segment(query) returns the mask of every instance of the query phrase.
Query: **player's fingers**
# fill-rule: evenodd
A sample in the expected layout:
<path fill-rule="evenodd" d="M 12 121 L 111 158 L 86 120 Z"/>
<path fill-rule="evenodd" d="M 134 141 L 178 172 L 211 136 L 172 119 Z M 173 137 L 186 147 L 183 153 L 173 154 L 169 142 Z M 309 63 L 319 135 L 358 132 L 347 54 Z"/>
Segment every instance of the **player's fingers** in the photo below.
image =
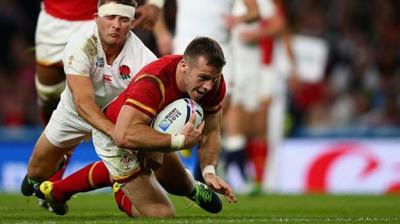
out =
<path fill-rule="evenodd" d="M 219 182 L 218 181 L 214 181 L 213 183 L 212 181 L 212 186 L 215 190 L 221 192 L 219 193 L 224 193 L 220 191 L 223 189 L 221 188 L 223 188 Z"/>
<path fill-rule="evenodd" d="M 234 194 L 232 193 L 226 193 L 228 194 L 224 194 L 224 195 L 226 199 L 229 203 L 236 203 L 237 201 L 237 200 Z"/>
<path fill-rule="evenodd" d="M 229 196 L 230 202 L 235 202 L 233 203 L 237 202 L 236 196 L 235 195 L 232 189 L 230 188 L 229 187 L 227 194 L 228 198 Z"/>
<path fill-rule="evenodd" d="M 184 128 L 184 133 L 185 131 L 188 132 L 192 132 L 194 128 L 194 118 L 192 116 L 192 114 L 191 114 L 189 119 L 185 125 Z"/>
<path fill-rule="evenodd" d="M 234 194 L 233 190 L 229 185 L 222 181 L 219 184 L 219 186 L 222 192 L 229 203 L 233 203 L 236 202 L 236 198 Z"/>
<path fill-rule="evenodd" d="M 189 122 L 190 122 L 194 124 L 196 119 L 196 115 L 194 112 L 190 114 Z"/>
<path fill-rule="evenodd" d="M 223 192 L 224 196 L 230 204 L 231 203 L 235 203 L 237 201 L 235 196 L 231 187 L 227 186 L 223 188 Z"/>
<path fill-rule="evenodd" d="M 204 126 L 205 126 L 205 122 L 203 120 L 197 129 L 199 130 L 197 131 L 203 132 Z"/>

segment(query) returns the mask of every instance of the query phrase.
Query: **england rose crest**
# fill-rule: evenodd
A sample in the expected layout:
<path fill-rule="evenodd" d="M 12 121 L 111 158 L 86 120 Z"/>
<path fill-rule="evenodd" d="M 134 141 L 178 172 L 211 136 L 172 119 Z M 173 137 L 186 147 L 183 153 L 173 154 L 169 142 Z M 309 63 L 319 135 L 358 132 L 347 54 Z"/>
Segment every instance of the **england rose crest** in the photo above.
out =
<path fill-rule="evenodd" d="M 119 67 L 119 71 L 120 77 L 122 80 L 126 80 L 131 78 L 130 75 L 130 68 L 126 65 L 122 65 Z"/>

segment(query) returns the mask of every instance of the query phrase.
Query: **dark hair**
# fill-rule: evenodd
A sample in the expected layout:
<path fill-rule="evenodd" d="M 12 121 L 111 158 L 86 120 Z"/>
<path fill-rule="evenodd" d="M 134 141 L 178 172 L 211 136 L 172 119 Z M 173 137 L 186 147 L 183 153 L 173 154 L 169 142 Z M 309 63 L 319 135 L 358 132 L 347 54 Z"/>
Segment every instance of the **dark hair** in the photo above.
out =
<path fill-rule="evenodd" d="M 222 49 L 218 43 L 214 40 L 210 38 L 206 37 L 198 37 L 191 41 L 184 51 L 184 59 L 190 63 L 194 63 L 198 57 L 203 57 L 207 60 L 207 64 L 213 66 L 217 69 L 221 69 L 222 71 L 222 68 L 226 63 L 224 55 Z"/>
<path fill-rule="evenodd" d="M 120 4 L 131 6 L 135 7 L 136 9 L 138 5 L 136 1 L 134 0 L 99 0 L 98 4 L 98 8 L 99 7 L 110 2 L 114 2 Z"/>

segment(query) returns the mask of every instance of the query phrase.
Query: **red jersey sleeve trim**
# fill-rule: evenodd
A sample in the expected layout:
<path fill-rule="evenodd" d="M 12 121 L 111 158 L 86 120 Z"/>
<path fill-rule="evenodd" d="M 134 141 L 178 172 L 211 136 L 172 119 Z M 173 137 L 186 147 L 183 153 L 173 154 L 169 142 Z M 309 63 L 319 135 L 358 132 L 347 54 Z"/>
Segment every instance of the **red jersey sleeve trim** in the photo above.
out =
<path fill-rule="evenodd" d="M 136 107 L 138 107 L 143 110 L 149 113 L 153 116 L 157 115 L 156 114 L 156 111 L 149 107 L 133 99 L 130 99 L 130 98 L 126 100 L 125 104 L 128 105 Z"/>
<path fill-rule="evenodd" d="M 164 103 L 165 99 L 165 87 L 163 83 L 160 79 L 153 75 L 149 74 L 144 74 L 142 75 L 141 75 L 135 79 L 135 82 L 139 81 L 140 79 L 148 77 L 154 79 L 152 80 L 156 81 L 159 87 L 160 91 L 162 95 L 162 99 L 160 103 L 161 106 Z"/>

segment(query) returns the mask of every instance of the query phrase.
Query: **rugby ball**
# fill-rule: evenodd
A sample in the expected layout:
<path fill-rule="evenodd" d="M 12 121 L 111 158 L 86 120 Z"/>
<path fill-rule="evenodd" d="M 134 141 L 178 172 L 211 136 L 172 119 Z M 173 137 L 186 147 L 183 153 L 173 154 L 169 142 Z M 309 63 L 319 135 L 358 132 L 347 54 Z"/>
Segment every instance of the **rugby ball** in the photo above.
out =
<path fill-rule="evenodd" d="M 195 126 L 198 127 L 203 120 L 204 116 L 202 107 L 197 103 L 193 100 L 189 98 L 183 98 L 175 101 L 166 106 L 162 111 L 157 114 L 152 123 L 152 127 L 156 130 L 165 133 L 171 134 L 173 135 L 181 133 L 185 125 L 189 120 L 191 114 L 193 113 L 196 115 Z"/>

